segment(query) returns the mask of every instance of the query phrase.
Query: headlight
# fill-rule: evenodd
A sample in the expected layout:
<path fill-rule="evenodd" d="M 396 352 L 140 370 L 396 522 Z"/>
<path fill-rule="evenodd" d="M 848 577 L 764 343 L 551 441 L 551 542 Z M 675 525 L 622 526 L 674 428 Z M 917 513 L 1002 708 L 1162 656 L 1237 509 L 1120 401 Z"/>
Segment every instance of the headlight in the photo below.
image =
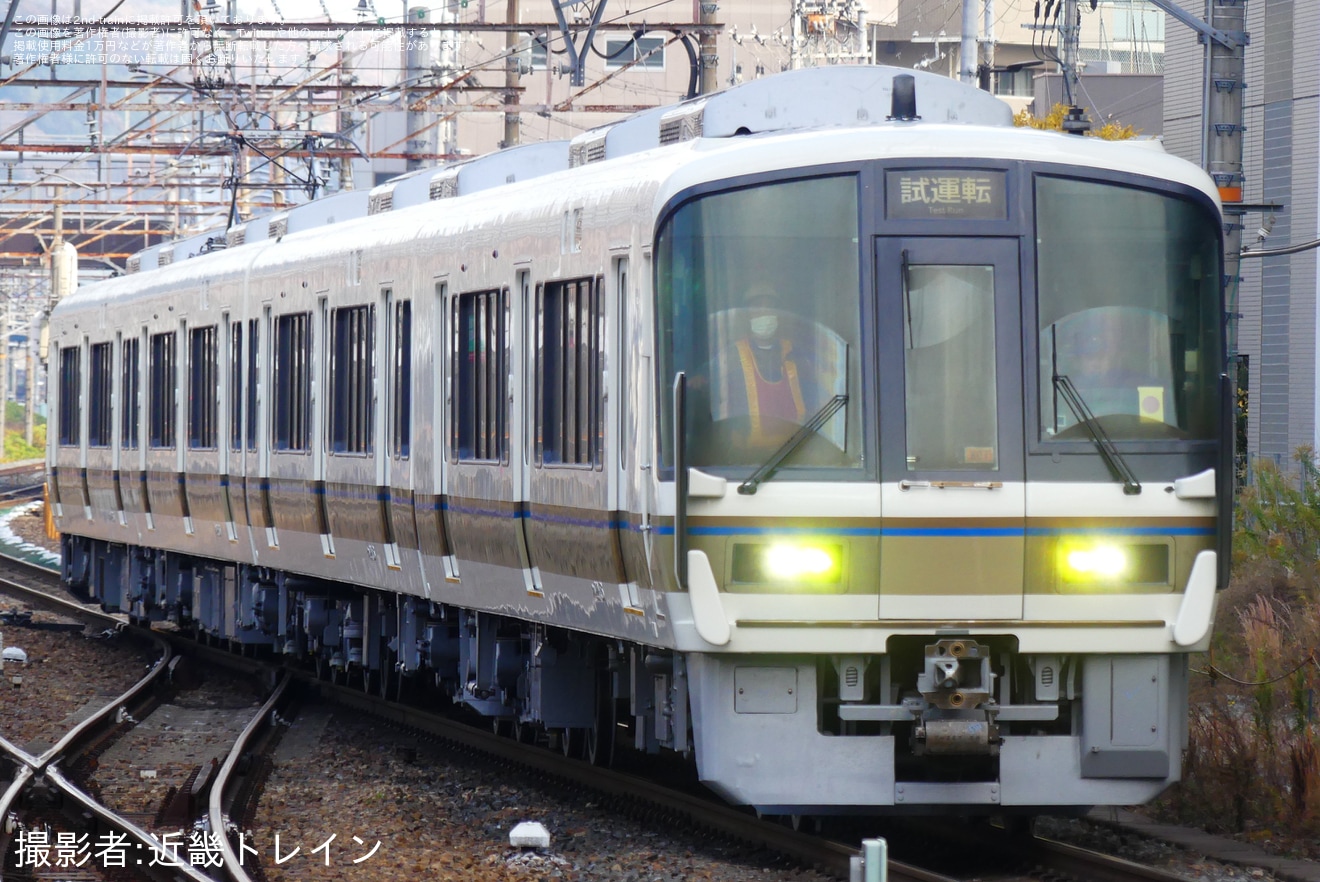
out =
<path fill-rule="evenodd" d="M 1064 573 L 1066 581 L 1115 581 L 1121 579 L 1128 567 L 1128 559 L 1124 549 L 1114 546 L 1096 546 L 1092 547 L 1064 549 Z"/>
<path fill-rule="evenodd" d="M 733 582 L 758 583 L 775 582 L 805 584 L 834 584 L 840 582 L 842 574 L 842 549 L 840 545 L 783 542 L 772 544 L 737 543 L 733 549 Z"/>
<path fill-rule="evenodd" d="M 1057 557 L 1060 580 L 1067 584 L 1098 583 L 1123 584 L 1168 584 L 1170 575 L 1169 546 L 1164 544 L 1123 544 L 1076 541 L 1063 541 L 1058 547 Z"/>

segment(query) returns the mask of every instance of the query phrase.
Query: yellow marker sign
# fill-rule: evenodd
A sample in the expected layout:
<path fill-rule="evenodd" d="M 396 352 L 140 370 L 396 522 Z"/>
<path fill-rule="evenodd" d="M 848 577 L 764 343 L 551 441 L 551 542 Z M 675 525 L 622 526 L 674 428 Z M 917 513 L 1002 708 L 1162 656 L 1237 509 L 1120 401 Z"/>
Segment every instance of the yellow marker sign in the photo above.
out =
<path fill-rule="evenodd" d="M 1137 386 L 1140 419 L 1161 422 L 1165 422 L 1164 388 L 1160 386 Z"/>

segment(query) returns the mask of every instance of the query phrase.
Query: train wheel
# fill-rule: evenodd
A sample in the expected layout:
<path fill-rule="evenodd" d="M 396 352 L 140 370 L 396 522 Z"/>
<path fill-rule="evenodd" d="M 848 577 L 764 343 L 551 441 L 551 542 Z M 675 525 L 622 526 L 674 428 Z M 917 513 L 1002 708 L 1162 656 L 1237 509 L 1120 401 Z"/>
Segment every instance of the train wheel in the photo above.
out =
<path fill-rule="evenodd" d="M 570 758 L 581 755 L 582 729 L 570 727 L 566 727 L 559 734 L 560 747 L 563 755 Z"/>
<path fill-rule="evenodd" d="M 595 766 L 609 767 L 613 765 L 614 758 L 615 736 L 617 729 L 617 705 L 609 688 L 610 680 L 608 672 L 604 672 L 598 683 L 595 718 L 592 726 L 583 730 L 582 743 L 582 757 Z"/>
<path fill-rule="evenodd" d="M 796 814 L 788 816 L 790 826 L 794 831 L 803 832 L 808 832 L 816 834 L 821 833 L 821 821 L 819 817 L 815 816 Z"/>

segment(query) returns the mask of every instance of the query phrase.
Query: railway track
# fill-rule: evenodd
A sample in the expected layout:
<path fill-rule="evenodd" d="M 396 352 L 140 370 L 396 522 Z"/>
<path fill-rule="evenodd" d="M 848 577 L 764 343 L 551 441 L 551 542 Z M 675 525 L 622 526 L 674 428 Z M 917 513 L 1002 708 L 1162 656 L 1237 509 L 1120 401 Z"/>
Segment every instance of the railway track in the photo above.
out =
<path fill-rule="evenodd" d="M 40 861 L 53 861 L 46 866 L 58 872 L 52 830 L 79 844 L 77 853 L 63 852 L 70 868 L 81 864 L 78 878 L 168 880 L 172 882 L 213 882 L 217 878 L 249 882 L 225 837 L 204 837 L 194 841 L 152 830 L 176 808 L 185 830 L 203 810 L 209 818 L 221 818 L 228 798 L 243 779 L 235 770 L 243 753 L 269 724 L 272 710 L 283 697 L 286 677 L 225 754 L 225 764 L 203 765 L 179 787 L 172 787 L 159 802 L 159 812 L 144 814 L 110 806 L 97 795 L 104 783 L 95 774 L 109 750 L 161 708 L 163 683 L 179 673 L 180 658 L 165 635 L 129 628 L 138 638 L 146 637 L 159 649 L 159 657 L 144 677 L 65 732 L 52 746 L 37 755 L 0 736 L 0 773 L 5 785 L 0 787 L 0 818 L 7 819 L 0 834 L 0 855 L 6 859 L 26 836 L 27 867 L 10 867 L 15 878 L 52 878 L 34 865 Z M 5 560 L 0 592 L 31 606 L 78 620 L 93 628 L 123 629 L 123 621 L 94 607 L 51 594 L 48 589 L 59 584 L 56 576 L 32 564 Z M 216 853 L 207 861 L 192 860 L 198 846 Z M 140 758 L 139 766 L 157 764 L 149 748 Z M 99 864 L 90 860 L 93 846 L 104 843 Z M 217 868 L 216 876 L 202 870 L 209 865 Z"/>
<path fill-rule="evenodd" d="M 269 700 L 254 716 L 217 773 L 206 797 L 206 813 L 210 830 L 233 829 L 232 817 L 243 812 L 255 783 L 238 773 L 264 748 L 252 746 L 270 742 L 273 719 L 289 700 L 294 679 L 340 706 L 470 752 L 553 779 L 557 786 L 565 785 L 605 796 L 640 814 L 671 819 L 773 852 L 841 879 L 870 879 L 858 865 L 862 850 L 851 844 L 804 832 L 651 779 L 593 766 L 537 746 L 502 737 L 444 715 L 391 702 L 357 689 L 316 679 L 311 672 L 285 670 Z M 954 832 L 924 828 L 918 833 L 900 830 L 889 835 L 895 840 L 929 838 L 932 844 L 919 849 L 928 855 L 972 850 L 978 860 L 974 869 L 909 857 L 905 849 L 892 850 L 886 876 L 896 882 L 952 882 L 968 878 L 1006 882 L 1065 879 L 1080 882 L 1186 882 L 1181 876 L 1039 837 L 1015 836 L 987 827 L 958 825 Z M 46 759 L 13 753 L 9 744 L 1 744 L 17 761 L 18 774 L 0 803 L 0 818 L 18 794 L 40 773 L 80 807 L 119 829 L 133 832 L 147 848 L 159 847 L 150 834 L 96 803 L 54 768 L 54 758 L 69 748 L 65 743 Z M 28 585 L 15 585 L 0 572 L 0 592 L 21 592 L 26 603 L 108 627 L 125 627 L 120 618 L 48 593 L 58 589 L 58 577 L 21 562 L 3 561 L 3 570 L 31 572 Z M 157 668 L 166 669 L 171 651 L 196 657 L 202 665 L 220 665 L 245 674 L 273 671 L 269 664 L 216 647 L 202 645 L 175 634 L 151 632 L 157 638 L 174 645 Z M 223 852 L 221 862 L 228 879 L 249 882 L 230 838 L 220 836 Z M 208 876 L 175 874 L 150 878 L 204 879 Z M 112 710 L 125 705 L 132 698 L 123 695 L 107 706 Z"/>

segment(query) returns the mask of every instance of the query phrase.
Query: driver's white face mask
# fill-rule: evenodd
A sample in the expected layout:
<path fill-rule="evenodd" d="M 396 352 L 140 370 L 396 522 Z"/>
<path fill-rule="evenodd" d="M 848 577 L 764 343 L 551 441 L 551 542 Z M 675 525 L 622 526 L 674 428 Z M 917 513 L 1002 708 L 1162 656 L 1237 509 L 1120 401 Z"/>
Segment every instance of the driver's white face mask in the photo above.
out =
<path fill-rule="evenodd" d="M 774 315 L 765 315 L 750 319 L 750 327 L 752 334 L 758 337 L 765 338 L 772 335 L 776 332 L 778 325 L 778 318 Z"/>

